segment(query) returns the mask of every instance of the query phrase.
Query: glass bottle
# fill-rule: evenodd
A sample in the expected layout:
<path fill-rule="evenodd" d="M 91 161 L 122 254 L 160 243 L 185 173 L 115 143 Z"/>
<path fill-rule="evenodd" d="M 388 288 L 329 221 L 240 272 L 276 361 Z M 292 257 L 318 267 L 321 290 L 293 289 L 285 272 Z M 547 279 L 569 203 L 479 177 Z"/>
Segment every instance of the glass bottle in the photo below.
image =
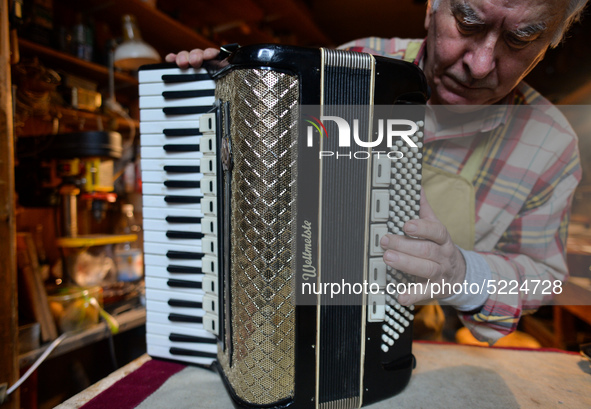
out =
<path fill-rule="evenodd" d="M 134 207 L 130 204 L 124 204 L 121 209 L 122 213 L 119 231 L 120 234 L 137 234 L 138 240 L 131 242 L 126 242 L 115 245 L 114 252 L 115 262 L 117 269 L 117 279 L 120 281 L 135 281 L 140 280 L 143 276 L 143 256 L 141 235 L 142 235 L 141 227 L 137 223 L 134 216 Z"/>

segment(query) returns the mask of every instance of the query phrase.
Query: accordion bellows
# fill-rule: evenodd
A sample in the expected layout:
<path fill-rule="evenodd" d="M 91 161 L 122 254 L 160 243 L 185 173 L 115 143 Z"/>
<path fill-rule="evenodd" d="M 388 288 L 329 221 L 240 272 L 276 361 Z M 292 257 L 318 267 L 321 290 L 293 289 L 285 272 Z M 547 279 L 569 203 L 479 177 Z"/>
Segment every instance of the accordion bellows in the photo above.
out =
<path fill-rule="evenodd" d="M 256 404 L 268 404 L 292 397 L 294 389 L 295 329 L 295 307 L 293 279 L 295 264 L 293 231 L 295 227 L 295 192 L 296 161 L 298 82 L 297 77 L 271 70 L 250 69 L 234 71 L 218 81 L 216 97 L 223 101 L 234 101 L 230 109 L 231 122 L 230 127 L 233 163 L 232 180 L 232 266 L 231 295 L 233 336 L 232 366 L 226 353 L 220 351 L 220 362 L 237 396 L 246 401 Z"/>

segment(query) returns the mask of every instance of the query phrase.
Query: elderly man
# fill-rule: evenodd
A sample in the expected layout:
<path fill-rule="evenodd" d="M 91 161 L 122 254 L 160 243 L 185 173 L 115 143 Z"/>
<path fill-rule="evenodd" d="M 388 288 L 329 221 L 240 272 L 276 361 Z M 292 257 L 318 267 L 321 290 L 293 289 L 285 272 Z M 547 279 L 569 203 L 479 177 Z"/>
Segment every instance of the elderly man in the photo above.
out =
<path fill-rule="evenodd" d="M 407 222 L 404 229 L 408 236 L 386 235 L 382 240 L 385 262 L 392 267 L 417 277 L 417 281 L 432 284 L 467 284 L 462 292 L 449 296 L 449 290 L 438 295 L 441 303 L 453 305 L 459 312 L 462 320 L 477 338 L 491 343 L 514 330 L 522 313 L 538 307 L 562 289 L 561 285 L 567 274 L 565 247 L 570 200 L 581 175 L 576 137 L 566 121 L 555 108 L 522 80 L 544 56 L 548 48 L 558 45 L 569 27 L 580 15 L 587 0 L 435 0 L 429 3 L 425 23 L 428 34 L 426 40 L 413 40 L 368 38 L 345 44 L 343 48 L 413 61 L 423 69 L 432 91 L 430 105 L 476 105 L 467 109 L 449 109 L 449 115 L 435 108 L 432 125 L 425 135 L 424 172 L 420 219 Z M 219 51 L 208 49 L 167 55 L 166 60 L 182 67 L 200 66 L 203 60 L 214 58 Z M 423 301 L 431 295 L 406 293 L 397 295 L 399 302 L 406 305 Z M 457 123 L 450 119 L 456 111 L 474 111 L 467 122 Z M 485 291 L 466 291 L 471 283 L 478 283 Z M 481 109 L 484 104 L 496 109 Z"/>

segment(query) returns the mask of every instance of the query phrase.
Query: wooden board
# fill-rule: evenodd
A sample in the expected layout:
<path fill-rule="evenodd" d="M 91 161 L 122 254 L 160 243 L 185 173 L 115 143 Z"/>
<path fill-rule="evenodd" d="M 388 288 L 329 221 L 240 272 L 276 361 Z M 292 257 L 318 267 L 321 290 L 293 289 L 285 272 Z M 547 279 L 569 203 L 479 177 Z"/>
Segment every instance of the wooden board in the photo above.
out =
<path fill-rule="evenodd" d="M 41 339 L 45 342 L 50 341 L 57 338 L 57 328 L 50 311 L 46 292 L 40 274 L 38 261 L 33 239 L 31 233 L 17 233 L 17 255 L 18 269 L 25 287 L 25 291 L 28 295 L 28 299 L 31 303 L 31 308 L 35 317 L 41 328 Z"/>

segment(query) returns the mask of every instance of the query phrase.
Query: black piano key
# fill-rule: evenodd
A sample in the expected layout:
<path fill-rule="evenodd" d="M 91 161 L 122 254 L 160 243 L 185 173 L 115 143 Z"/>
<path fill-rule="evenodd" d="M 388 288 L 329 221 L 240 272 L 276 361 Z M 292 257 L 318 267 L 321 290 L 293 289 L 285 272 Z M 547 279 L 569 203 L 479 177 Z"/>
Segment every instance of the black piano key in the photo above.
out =
<path fill-rule="evenodd" d="M 165 219 L 168 223 L 192 223 L 190 224 L 197 223 L 201 223 L 202 218 L 200 217 L 180 216 L 166 216 Z"/>
<path fill-rule="evenodd" d="M 200 181 L 180 181 L 174 180 L 172 181 L 168 180 L 164 182 L 165 187 L 176 188 L 199 188 L 200 186 Z"/>
<path fill-rule="evenodd" d="M 184 106 L 180 107 L 168 107 L 161 109 L 165 115 L 180 115 L 197 114 L 201 114 L 209 112 L 211 110 L 211 106 Z"/>
<path fill-rule="evenodd" d="M 200 289 L 202 288 L 202 284 L 201 282 L 182 280 L 173 279 L 169 279 L 166 284 L 170 287 L 175 288 L 185 288 L 196 289 Z"/>
<path fill-rule="evenodd" d="M 167 152 L 198 152 L 199 150 L 199 144 L 165 144 L 167 145 L 163 145 L 163 149 Z"/>
<path fill-rule="evenodd" d="M 171 273 L 188 274 L 201 274 L 202 272 L 201 268 L 197 267 L 183 266 L 174 265 L 170 265 L 168 266 L 167 267 L 167 271 Z"/>
<path fill-rule="evenodd" d="M 196 90 L 174 91 L 166 91 L 162 92 L 162 96 L 166 99 L 176 99 L 187 98 L 200 97 L 215 96 L 215 89 L 204 89 L 202 90 Z"/>
<path fill-rule="evenodd" d="M 215 353 L 206 352 L 202 351 L 197 351 L 185 349 L 175 347 L 171 347 L 169 351 L 171 355 L 191 356 L 192 357 L 215 358 L 217 358 L 217 354 Z"/>
<path fill-rule="evenodd" d="M 187 335 L 174 333 L 169 334 L 169 340 L 175 342 L 199 343 L 215 344 L 217 339 L 213 338 L 209 338 L 194 336 Z"/>
<path fill-rule="evenodd" d="M 166 165 L 162 168 L 165 172 L 174 173 L 200 173 L 200 166 L 188 166 L 170 165 Z"/>
<path fill-rule="evenodd" d="M 195 81 L 199 81 L 208 80 L 212 78 L 208 75 L 210 74 L 203 73 L 199 74 L 164 74 L 161 78 L 163 82 L 168 83 L 190 82 Z"/>
<path fill-rule="evenodd" d="M 198 309 L 202 309 L 202 303 L 200 302 L 175 299 L 171 299 L 168 301 L 168 305 L 174 307 L 194 308 Z"/>
<path fill-rule="evenodd" d="M 181 314 L 171 313 L 168 317 L 169 321 L 173 322 L 192 323 L 202 323 L 202 317 L 198 316 L 194 316 Z"/>
<path fill-rule="evenodd" d="M 163 130 L 163 134 L 168 137 L 183 136 L 197 136 L 202 135 L 202 134 L 199 129 L 200 128 L 179 128 L 177 129 L 165 129 Z"/>
<path fill-rule="evenodd" d="M 201 260 L 203 257 L 203 253 L 198 253 L 188 252 L 182 251 L 170 250 L 166 252 L 166 257 L 170 259 L 174 259 L 195 260 Z"/>
<path fill-rule="evenodd" d="M 166 233 L 166 237 L 173 239 L 202 239 L 204 236 L 204 234 L 200 232 L 175 231 L 174 231 L 167 231 Z"/>
<path fill-rule="evenodd" d="M 170 203 L 176 203 L 193 204 L 200 203 L 201 201 L 201 197 L 199 196 L 183 196 L 169 195 L 164 197 L 165 202 Z"/>

